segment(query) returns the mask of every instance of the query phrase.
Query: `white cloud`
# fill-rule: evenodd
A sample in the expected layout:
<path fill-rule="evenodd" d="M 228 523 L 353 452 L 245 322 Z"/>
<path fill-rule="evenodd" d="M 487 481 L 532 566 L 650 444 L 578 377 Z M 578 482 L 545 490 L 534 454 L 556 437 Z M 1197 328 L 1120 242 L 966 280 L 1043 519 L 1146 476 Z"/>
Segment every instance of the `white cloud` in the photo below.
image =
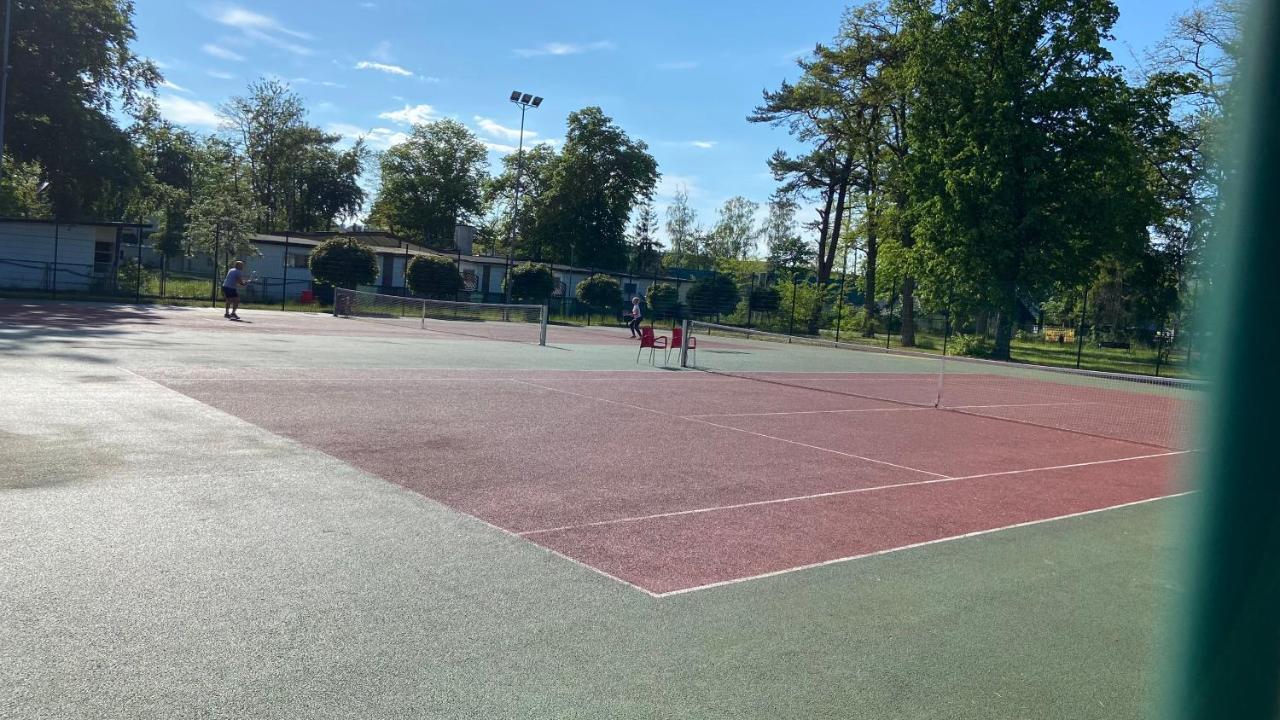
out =
<path fill-rule="evenodd" d="M 611 41 L 598 41 L 582 44 L 558 42 L 549 42 L 535 48 L 523 48 L 514 50 L 515 54 L 522 57 L 549 56 L 561 56 L 585 53 L 585 52 L 616 49 L 616 45 Z"/>
<path fill-rule="evenodd" d="M 202 49 L 205 53 L 217 58 L 224 60 L 239 62 L 243 62 L 246 58 L 242 55 L 233 51 L 218 45 L 209 43 L 202 46 Z"/>
<path fill-rule="evenodd" d="M 372 70 L 389 74 L 408 77 L 412 77 L 415 74 L 411 71 L 399 66 L 385 63 L 366 61 L 360 61 L 353 67 L 358 70 Z"/>
<path fill-rule="evenodd" d="M 690 70 L 698 68 L 700 63 L 693 61 L 672 61 L 657 64 L 657 69 L 672 71 Z"/>
<path fill-rule="evenodd" d="M 700 140 L 693 141 L 690 141 L 688 144 L 696 148 L 703 149 L 710 149 L 714 147 L 718 144 L 718 141 Z"/>
<path fill-rule="evenodd" d="M 520 136 L 520 130 L 516 128 L 505 127 L 489 118 L 481 116 L 476 116 L 473 118 L 482 132 L 493 137 L 509 140 L 517 140 Z M 524 134 L 526 138 L 532 138 L 538 136 L 537 132 L 525 129 Z"/>
<path fill-rule="evenodd" d="M 167 79 L 161 81 L 160 86 L 164 88 L 178 92 L 187 93 L 191 93 L 191 90 L 181 86 Z"/>
<path fill-rule="evenodd" d="M 368 146 L 375 150 L 386 150 L 407 140 L 409 136 L 403 132 L 387 128 L 378 128 L 364 129 L 354 125 L 343 123 L 332 123 L 327 128 L 329 132 L 340 135 L 345 139 L 353 142 L 357 139 L 363 139 Z"/>
<path fill-rule="evenodd" d="M 501 154 L 509 154 L 517 152 L 517 147 L 510 145 L 488 141 L 482 139 L 481 142 L 488 150 Z"/>
<path fill-rule="evenodd" d="M 378 7 L 376 2 L 361 2 L 360 7 L 367 9 L 374 9 Z"/>
<path fill-rule="evenodd" d="M 287 80 L 287 83 L 293 85 L 317 85 L 325 87 L 338 88 L 343 88 L 347 86 L 335 82 L 314 80 L 304 77 L 298 77 Z"/>
<path fill-rule="evenodd" d="M 247 40 L 263 42 L 298 55 L 309 55 L 313 53 L 312 49 L 293 40 L 311 40 L 310 34 L 287 28 L 273 18 L 235 6 L 229 6 L 214 14 L 214 20 L 221 24 L 237 29 Z"/>
<path fill-rule="evenodd" d="M 222 80 L 231 80 L 235 78 L 233 74 L 215 70 L 207 70 L 206 74 L 211 77 Z"/>
<path fill-rule="evenodd" d="M 157 103 L 162 114 L 172 122 L 183 125 L 206 127 L 219 127 L 220 119 L 215 108 L 206 102 L 169 95 L 162 95 L 157 98 Z"/>
<path fill-rule="evenodd" d="M 400 110 L 386 112 L 379 114 L 379 118 L 403 124 L 424 124 L 434 121 L 439 117 L 436 111 L 432 106 L 424 104 L 413 106 L 407 105 Z"/>

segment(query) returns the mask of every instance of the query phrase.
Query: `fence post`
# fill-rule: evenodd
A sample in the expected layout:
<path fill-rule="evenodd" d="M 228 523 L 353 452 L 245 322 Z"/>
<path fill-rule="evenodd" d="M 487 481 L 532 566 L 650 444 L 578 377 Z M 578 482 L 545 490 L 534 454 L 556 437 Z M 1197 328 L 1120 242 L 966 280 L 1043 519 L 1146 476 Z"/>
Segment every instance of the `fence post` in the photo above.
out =
<path fill-rule="evenodd" d="M 289 251 L 289 244 L 290 238 L 288 232 L 285 232 L 285 239 L 282 262 L 282 286 L 281 311 L 286 310 L 286 305 L 288 290 Z"/>
<path fill-rule="evenodd" d="M 1075 368 L 1080 370 L 1082 357 L 1084 326 L 1087 310 L 1088 294 L 1088 288 L 1083 292 L 1081 311 L 1077 331 L 1077 350 Z"/>
<path fill-rule="evenodd" d="M 57 299 L 57 287 L 59 244 L 60 227 L 56 215 L 53 217 L 54 223 L 54 239 L 53 262 L 52 287 L 52 293 L 53 299 Z"/>
<path fill-rule="evenodd" d="M 142 225 L 138 223 L 135 227 L 135 239 L 137 244 L 136 263 L 135 272 L 136 270 L 135 289 L 135 304 L 140 304 L 141 297 L 142 269 Z"/>
<path fill-rule="evenodd" d="M 1156 344 L 1155 373 L 1155 377 L 1160 377 L 1164 340 L 1163 331 L 1157 331 Z"/>
<path fill-rule="evenodd" d="M 220 220 L 215 223 L 215 241 L 213 249 L 211 287 L 211 293 L 210 297 L 211 307 L 216 307 L 218 280 L 218 260 L 221 246 L 220 243 L 221 221 Z"/>
<path fill-rule="evenodd" d="M 944 342 L 942 350 L 942 354 L 945 360 L 947 354 L 949 337 L 951 329 L 951 312 L 952 296 L 949 294 L 947 303 L 944 309 Z"/>
<path fill-rule="evenodd" d="M 798 289 L 797 276 L 793 268 L 792 273 L 793 295 L 792 300 L 788 333 L 788 343 L 790 343 L 790 339 L 794 332 L 795 314 Z"/>

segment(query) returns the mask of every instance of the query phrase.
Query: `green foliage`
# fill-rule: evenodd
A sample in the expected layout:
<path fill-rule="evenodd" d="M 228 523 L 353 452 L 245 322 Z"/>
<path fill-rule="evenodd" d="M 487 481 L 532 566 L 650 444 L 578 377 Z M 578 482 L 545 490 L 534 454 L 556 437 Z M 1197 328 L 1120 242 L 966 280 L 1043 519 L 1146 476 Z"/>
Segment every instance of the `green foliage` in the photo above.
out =
<path fill-rule="evenodd" d="M 550 298 L 555 288 L 555 276 L 548 265 L 536 263 L 526 262 L 512 268 L 508 278 L 503 282 L 509 289 L 510 295 L 513 301 L 544 303 Z"/>
<path fill-rule="evenodd" d="M 759 312 L 770 313 L 775 312 L 781 307 L 782 296 L 777 287 L 771 286 L 759 286 L 751 290 L 750 295 L 751 310 L 754 312 Z"/>
<path fill-rule="evenodd" d="M 319 245 L 311 254 L 309 260 L 310 271 L 317 282 L 340 288 L 353 289 L 360 285 L 368 285 L 374 283 L 378 275 L 376 254 L 371 248 L 355 238 L 339 236 L 327 240 Z"/>
<path fill-rule="evenodd" d="M 666 211 L 665 230 L 670 243 L 670 249 L 663 259 L 663 265 L 668 268 L 709 269 L 711 264 L 703 249 L 704 240 L 702 232 L 698 225 L 696 210 L 690 205 L 687 189 L 682 186 L 677 189 Z"/>
<path fill-rule="evenodd" d="M 980 335 L 956 334 L 951 340 L 951 344 L 947 351 L 952 354 L 974 357 L 989 357 L 993 350 L 991 343 L 984 337 Z"/>
<path fill-rule="evenodd" d="M 540 251 L 540 258 L 583 266 L 620 270 L 626 267 L 626 225 L 634 205 L 651 197 L 658 178 L 657 164 L 644 142 L 633 140 L 596 106 L 570 113 L 563 149 L 549 169 L 549 177 L 541 196 L 530 200 L 534 218 L 530 227 L 521 227 L 522 235 Z"/>
<path fill-rule="evenodd" d="M 0 216 L 15 217 L 48 217 L 53 213 L 45 193 L 40 192 L 43 170 L 38 162 L 18 162 L 6 154 L 3 159 L 4 175 L 0 179 Z"/>
<path fill-rule="evenodd" d="M 411 259 L 407 267 L 407 281 L 409 288 L 414 294 L 430 298 L 454 299 L 463 286 L 463 280 L 456 264 L 447 258 L 431 255 L 418 255 Z"/>
<path fill-rule="evenodd" d="M 759 208 L 759 204 L 740 196 L 736 196 L 726 201 L 720 209 L 717 223 L 706 237 L 705 251 L 713 260 L 728 259 L 741 260 L 753 255 L 762 230 L 756 223 L 755 216 Z"/>
<path fill-rule="evenodd" d="M 456 120 L 445 119 L 413 127 L 409 139 L 387 151 L 381 157 L 381 186 L 370 215 L 371 223 L 435 248 L 452 247 L 457 223 L 471 222 L 483 209 L 483 186 L 487 178 L 488 151 L 468 128 Z"/>
<path fill-rule="evenodd" d="M 494 254 L 504 254 L 512 240 L 512 213 L 518 174 L 519 176 L 520 197 L 515 236 L 515 254 L 538 261 L 550 257 L 550 251 L 539 244 L 541 238 L 537 232 L 530 233 L 535 224 L 534 211 L 542 205 L 559 156 L 551 145 L 539 144 L 520 153 L 509 153 L 502 158 L 502 173 L 483 183 L 483 199 L 488 208 L 480 226 L 490 226 L 484 239 Z"/>
<path fill-rule="evenodd" d="M 128 258 L 121 261 L 117 267 L 116 276 L 116 289 L 122 293 L 132 293 L 139 290 L 144 293 L 148 292 L 148 287 L 156 279 L 156 273 L 138 264 L 136 258 Z"/>
<path fill-rule="evenodd" d="M 1017 3 L 952 2 L 940 18 L 922 6 L 909 17 L 906 38 L 916 89 L 910 119 L 912 189 L 919 213 L 915 231 L 923 256 L 919 265 L 933 285 L 944 285 L 948 272 L 967 275 L 979 296 L 998 312 L 994 356 L 1007 359 L 1019 291 L 1041 295 L 1055 283 L 1080 283 L 1091 271 L 1094 261 L 1107 255 L 1131 255 L 1142 247 L 1155 214 L 1141 151 L 1130 131 L 1137 119 L 1133 95 L 1116 69 L 1106 64 L 1111 56 L 1103 45 L 1118 14 L 1111 2 L 1072 2 L 1070 12 L 1059 12 L 1060 0 L 1030 0 Z"/>
<path fill-rule="evenodd" d="M 249 182 L 261 213 L 257 226 L 261 230 L 329 230 L 339 218 L 352 216 L 362 208 L 364 193 L 357 182 L 369 154 L 361 141 L 346 151 L 336 149 L 341 137 L 308 124 L 303 98 L 279 80 L 264 79 L 249 84 L 246 95 L 234 97 L 219 110 L 236 138 L 237 149 L 249 166 Z"/>
<path fill-rule="evenodd" d="M 606 275 L 597 274 L 590 276 L 578 283 L 575 293 L 577 299 L 592 308 L 603 311 L 612 311 L 622 306 L 623 302 L 620 284 L 616 278 Z"/>
<path fill-rule="evenodd" d="M 645 298 L 647 306 L 659 317 L 664 317 L 675 315 L 679 309 L 679 295 L 677 287 L 668 283 L 653 283 L 647 288 Z"/>
<path fill-rule="evenodd" d="M 692 315 L 697 316 L 721 315 L 732 313 L 740 301 L 740 290 L 731 276 L 720 273 L 716 273 L 708 277 L 697 280 L 689 289 L 686 299 Z"/>
<path fill-rule="evenodd" d="M 45 179 L 51 181 L 46 196 L 56 214 L 63 217 L 121 217 L 130 196 L 142 183 L 142 170 L 127 134 L 119 127 L 116 118 L 136 111 L 144 102 L 144 94 L 161 81 L 156 65 L 134 53 L 133 2 L 126 0 L 44 0 L 13 3 L 5 151 L 20 163 L 39 163 Z"/>
<path fill-rule="evenodd" d="M 658 218 L 651 201 L 636 208 L 636 216 L 632 225 L 631 242 L 632 264 L 633 272 L 644 274 L 657 273 L 660 269 L 662 243 L 657 240 Z"/>
<path fill-rule="evenodd" d="M 185 231 L 189 252 L 203 252 L 212 256 L 225 257 L 229 254 L 238 258 L 256 254 L 252 239 L 260 214 L 257 203 L 248 186 L 245 166 L 240 162 L 233 148 L 223 141 L 211 138 L 206 141 L 196 154 L 193 185 L 193 196 Z"/>

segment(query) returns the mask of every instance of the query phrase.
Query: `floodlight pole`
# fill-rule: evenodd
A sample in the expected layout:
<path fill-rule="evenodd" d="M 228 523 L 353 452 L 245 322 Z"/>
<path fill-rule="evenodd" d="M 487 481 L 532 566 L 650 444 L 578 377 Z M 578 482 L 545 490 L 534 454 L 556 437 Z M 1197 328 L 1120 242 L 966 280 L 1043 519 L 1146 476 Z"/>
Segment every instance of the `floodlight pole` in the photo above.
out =
<path fill-rule="evenodd" d="M 523 154 L 523 134 L 527 109 L 533 105 L 528 94 L 521 95 L 517 92 L 512 94 L 511 101 L 521 107 L 521 118 L 517 159 L 515 192 L 509 234 L 509 238 L 504 281 L 504 290 L 505 302 L 509 303 L 511 298 L 511 276 L 513 261 L 513 252 L 518 222 L 518 213 L 522 176 Z M 542 98 L 538 98 L 539 105 Z"/>

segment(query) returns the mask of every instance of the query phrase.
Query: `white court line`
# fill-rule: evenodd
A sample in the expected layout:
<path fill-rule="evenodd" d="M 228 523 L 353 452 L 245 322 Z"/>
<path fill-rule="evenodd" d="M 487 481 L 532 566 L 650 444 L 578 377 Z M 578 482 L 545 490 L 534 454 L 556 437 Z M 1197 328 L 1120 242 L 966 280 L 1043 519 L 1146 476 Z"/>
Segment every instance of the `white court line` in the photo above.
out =
<path fill-rule="evenodd" d="M 549 391 L 556 392 L 660 415 L 665 417 L 693 422 L 795 445 L 848 458 L 855 459 L 939 478 L 948 477 L 941 474 L 897 464 L 886 461 L 839 451 L 827 448 L 716 423 L 697 417 L 676 415 L 658 410 L 628 403 L 593 396 L 543 385 L 514 378 L 508 378 L 510 381 L 543 389 Z"/>
<path fill-rule="evenodd" d="M 843 490 L 717 506 L 706 507 L 641 516 L 636 516 L 572 525 L 518 532 L 521 537 L 564 531 L 689 515 L 710 513 L 752 507 L 812 500 L 942 483 L 1009 475 L 1049 471 L 1156 458 L 1184 454 L 1189 451 L 1171 451 L 1164 453 L 1046 467 L 996 472 L 954 477 L 941 477 L 933 479 Z"/>
<path fill-rule="evenodd" d="M 664 598 L 788 574 L 922 547 L 1052 522 L 1074 518 L 1181 497 L 1195 493 L 1194 490 L 1177 493 L 1047 518 L 1029 521 L 952 536 L 856 555 L 838 558 L 765 573 L 679 589 L 661 593 L 650 593 L 657 598 Z"/>
<path fill-rule="evenodd" d="M 817 414 L 834 414 L 868 412 L 888 412 L 905 411 L 936 410 L 932 407 L 917 407 L 901 406 L 897 407 L 822 410 L 800 411 L 762 412 L 756 413 L 729 413 L 688 415 L 682 416 L 686 419 L 745 417 L 783 416 Z"/>

